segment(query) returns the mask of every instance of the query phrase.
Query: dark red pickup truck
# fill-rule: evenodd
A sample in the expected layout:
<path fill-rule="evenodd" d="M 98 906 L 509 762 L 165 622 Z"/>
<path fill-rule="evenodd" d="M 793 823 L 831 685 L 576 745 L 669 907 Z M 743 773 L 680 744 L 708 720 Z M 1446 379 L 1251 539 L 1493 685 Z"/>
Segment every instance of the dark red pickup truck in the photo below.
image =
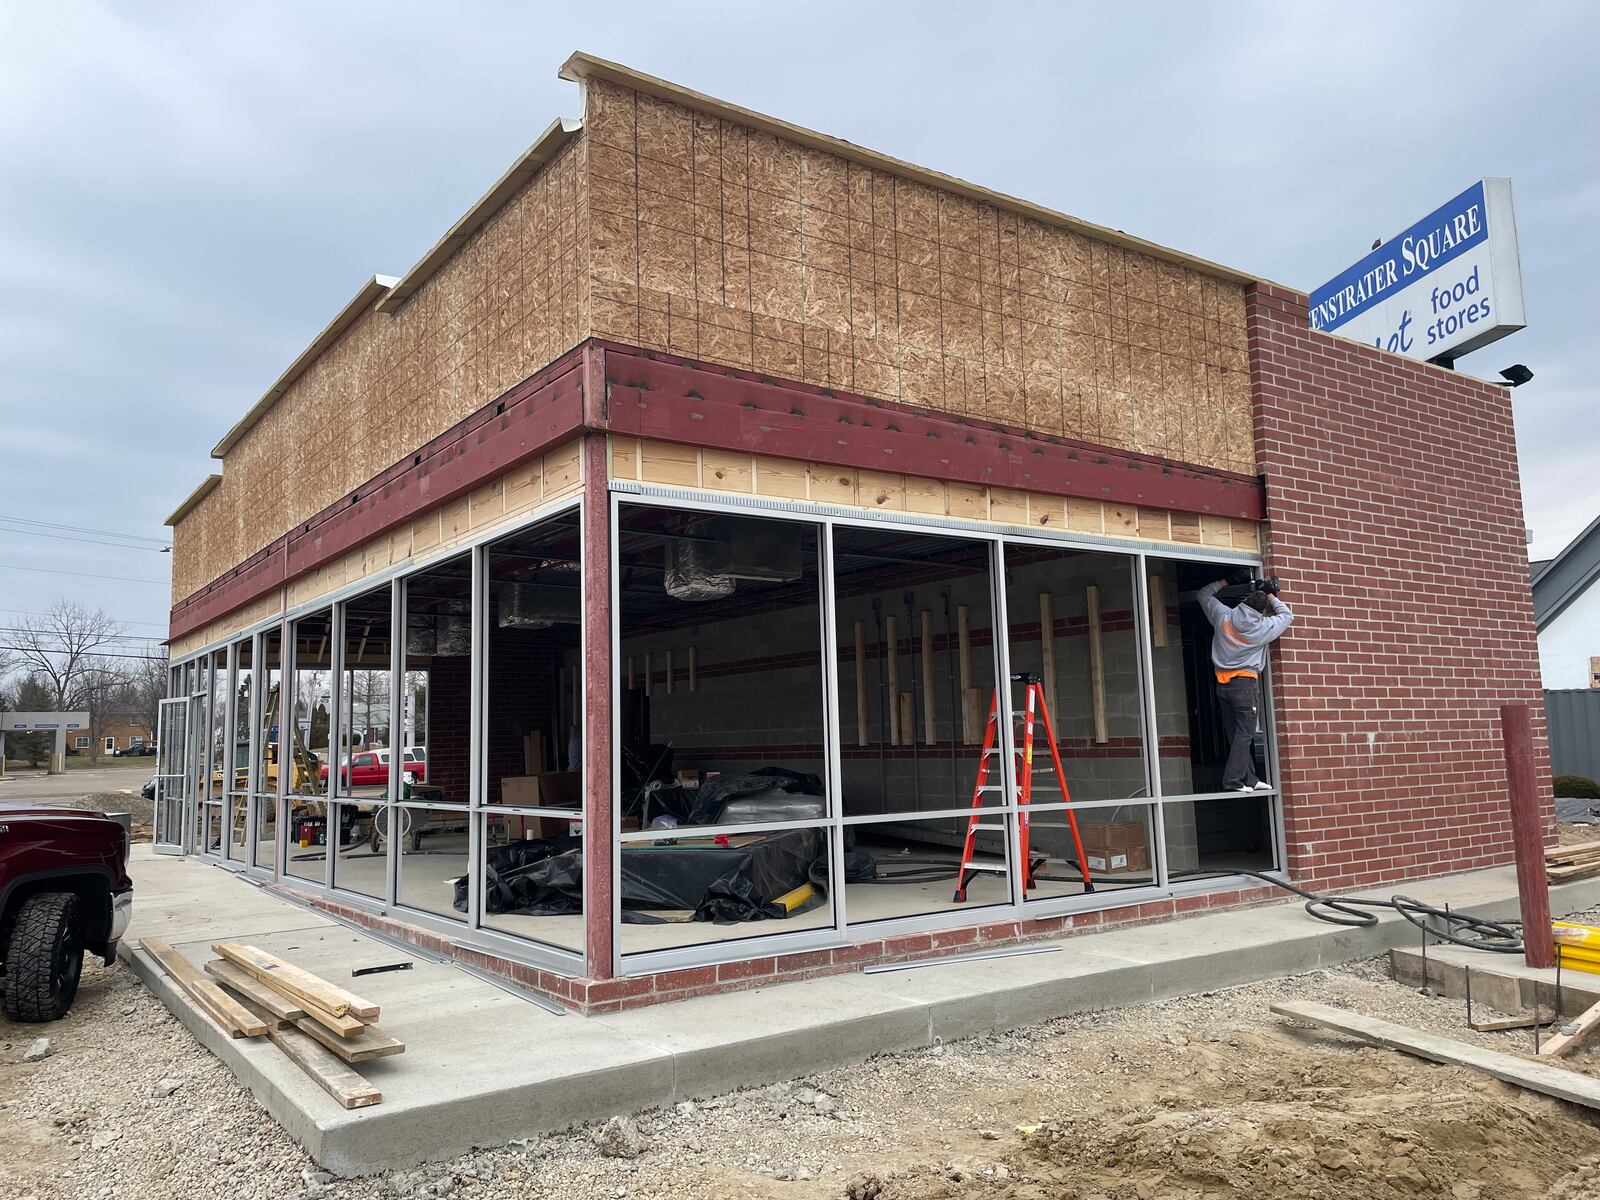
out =
<path fill-rule="evenodd" d="M 50 1021 L 66 1014 L 78 989 L 84 951 L 94 952 L 110 965 L 131 914 L 132 882 L 127 873 L 129 839 L 122 825 L 100 812 L 42 805 L 0 802 L 0 964 L 5 968 L 3 1011 L 13 1021 Z"/>

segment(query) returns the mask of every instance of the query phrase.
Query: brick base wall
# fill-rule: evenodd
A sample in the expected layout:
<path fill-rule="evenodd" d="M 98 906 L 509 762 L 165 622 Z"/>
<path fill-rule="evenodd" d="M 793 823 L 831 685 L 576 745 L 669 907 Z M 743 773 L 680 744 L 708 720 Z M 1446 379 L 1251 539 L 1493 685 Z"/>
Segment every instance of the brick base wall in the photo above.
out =
<path fill-rule="evenodd" d="M 869 965 L 942 957 L 1145 924 L 1229 909 L 1299 901 L 1278 887 L 1258 886 L 1141 903 L 1076 915 L 990 922 L 962 928 L 857 941 L 837 947 L 610 979 L 570 977 L 464 946 L 456 938 L 342 903 L 319 893 L 294 892 L 295 897 L 354 923 L 403 940 L 431 952 L 491 972 L 587 1016 L 718 993 L 858 971 Z"/>
<path fill-rule="evenodd" d="M 1247 320 L 1255 402 L 1255 449 L 1267 490 L 1269 560 L 1297 622 L 1273 651 L 1273 678 L 1290 870 L 1297 880 L 1323 886 L 1353 886 L 1500 864 L 1512 857 L 1498 707 L 1511 701 L 1534 704 L 1541 788 L 1553 819 L 1510 390 L 1309 329 L 1305 296 L 1259 284 L 1247 294 Z"/>

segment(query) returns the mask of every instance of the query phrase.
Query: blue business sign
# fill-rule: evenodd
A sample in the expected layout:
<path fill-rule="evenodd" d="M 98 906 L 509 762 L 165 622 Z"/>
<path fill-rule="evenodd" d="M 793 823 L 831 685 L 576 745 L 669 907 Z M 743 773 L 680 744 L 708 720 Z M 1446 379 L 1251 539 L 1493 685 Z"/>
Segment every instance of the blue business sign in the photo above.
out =
<path fill-rule="evenodd" d="M 1310 322 L 1314 329 L 1367 341 L 1383 349 L 1422 359 L 1453 359 L 1526 325 L 1509 179 L 1487 179 L 1477 183 L 1310 294 Z"/>

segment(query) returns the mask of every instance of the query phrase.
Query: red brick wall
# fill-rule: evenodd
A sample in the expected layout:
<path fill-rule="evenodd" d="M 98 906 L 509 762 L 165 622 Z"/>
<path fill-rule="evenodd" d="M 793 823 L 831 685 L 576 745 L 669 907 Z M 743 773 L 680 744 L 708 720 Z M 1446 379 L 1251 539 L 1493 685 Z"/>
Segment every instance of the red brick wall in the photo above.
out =
<path fill-rule="evenodd" d="M 1297 620 L 1273 653 L 1273 679 L 1291 875 L 1300 881 L 1353 886 L 1509 862 L 1512 847 L 1497 707 L 1518 700 L 1534 704 L 1541 790 L 1550 810 L 1550 783 L 1510 391 L 1309 329 L 1305 296 L 1261 284 L 1247 294 L 1247 323 L 1255 405 L 1255 453 L 1267 487 L 1269 557 Z"/>

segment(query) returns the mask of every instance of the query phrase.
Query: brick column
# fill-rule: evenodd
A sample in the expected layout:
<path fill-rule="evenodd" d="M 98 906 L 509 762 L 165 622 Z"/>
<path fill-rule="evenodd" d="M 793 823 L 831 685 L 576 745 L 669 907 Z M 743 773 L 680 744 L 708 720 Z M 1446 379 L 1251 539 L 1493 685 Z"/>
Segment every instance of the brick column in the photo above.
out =
<path fill-rule="evenodd" d="M 614 939 L 612 921 L 613 890 L 612 717 L 611 624 L 612 620 L 607 442 L 604 434 L 587 434 L 582 445 L 583 497 L 582 587 L 583 594 L 584 792 L 584 909 L 586 929 L 587 977 L 606 980 L 613 976 Z"/>
<path fill-rule="evenodd" d="M 1305 296 L 1260 283 L 1247 291 L 1246 305 L 1257 461 L 1266 485 L 1268 556 L 1298 620 L 1273 651 L 1273 678 L 1291 874 L 1303 882 L 1352 886 L 1508 863 L 1512 855 L 1506 775 L 1499 734 L 1499 707 L 1507 702 L 1534 705 L 1538 790 L 1546 830 L 1553 817 L 1510 390 L 1309 328 Z"/>

